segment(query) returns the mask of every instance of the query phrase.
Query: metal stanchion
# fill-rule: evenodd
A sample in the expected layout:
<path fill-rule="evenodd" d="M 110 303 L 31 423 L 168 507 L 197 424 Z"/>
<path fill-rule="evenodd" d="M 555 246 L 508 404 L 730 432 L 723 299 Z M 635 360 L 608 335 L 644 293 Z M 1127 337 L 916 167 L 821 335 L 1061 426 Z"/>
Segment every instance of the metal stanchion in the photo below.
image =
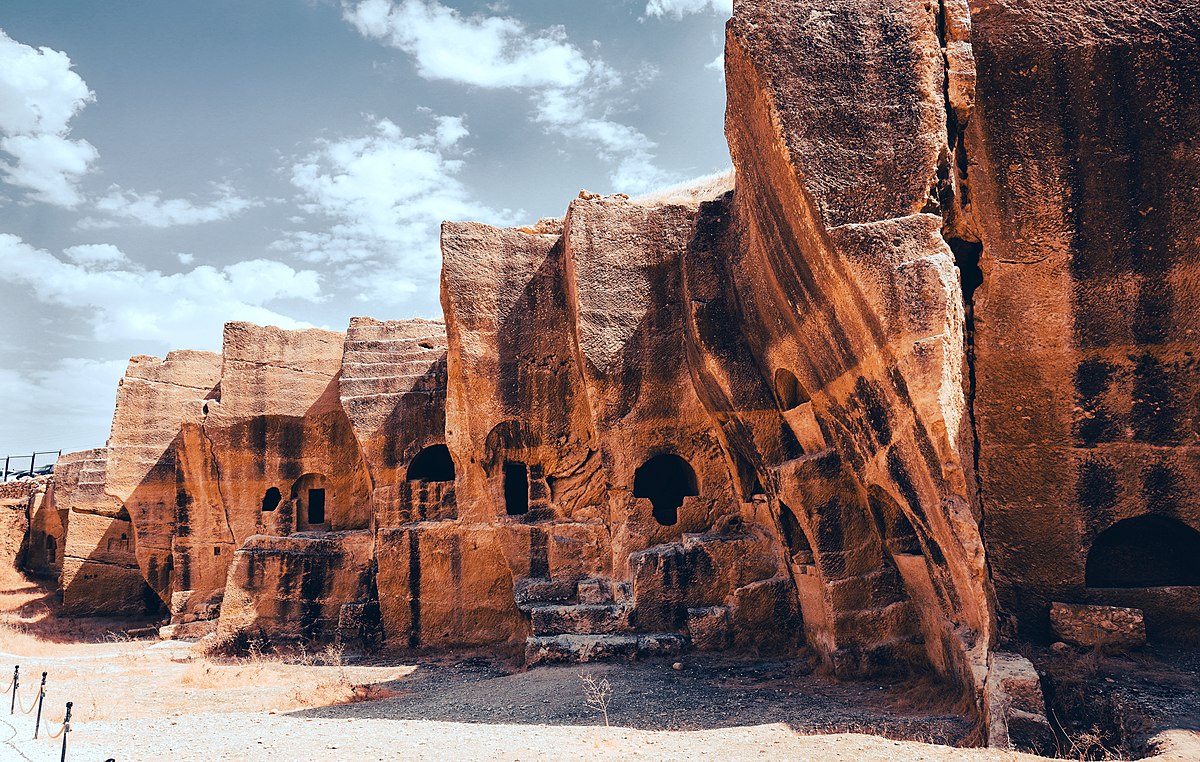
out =
<path fill-rule="evenodd" d="M 14 673 L 12 685 L 12 698 L 10 708 L 10 715 L 15 713 L 16 700 L 19 684 L 19 665 L 14 667 Z"/>
<path fill-rule="evenodd" d="M 47 672 L 43 671 L 41 679 L 41 685 L 38 700 L 38 705 L 35 726 L 34 739 L 37 739 L 40 728 L 40 724 L 42 713 L 42 708 L 45 695 L 45 685 L 47 677 Z"/>
<path fill-rule="evenodd" d="M 70 730 L 70 721 L 73 702 L 66 702 L 66 711 L 64 719 L 64 724 L 62 745 L 60 762 L 66 762 L 67 750 L 67 741 Z"/>

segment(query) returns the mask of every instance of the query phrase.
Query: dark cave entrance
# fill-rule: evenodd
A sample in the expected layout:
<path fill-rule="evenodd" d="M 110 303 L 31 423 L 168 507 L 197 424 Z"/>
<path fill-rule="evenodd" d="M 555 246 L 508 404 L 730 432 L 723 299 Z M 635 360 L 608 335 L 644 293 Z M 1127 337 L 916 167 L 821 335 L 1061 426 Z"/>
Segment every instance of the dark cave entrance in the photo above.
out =
<path fill-rule="evenodd" d="M 307 523 L 311 525 L 325 524 L 326 489 L 322 488 L 311 488 L 308 490 L 307 511 Z"/>
<path fill-rule="evenodd" d="M 795 375 L 787 369 L 781 368 L 776 371 L 775 378 L 775 391 L 781 410 L 787 411 L 795 408 L 810 401 L 809 396 Z"/>
<path fill-rule="evenodd" d="M 455 465 L 446 444 L 436 444 L 422 449 L 409 465 L 407 472 L 407 481 L 432 482 L 452 482 L 455 478 Z"/>
<path fill-rule="evenodd" d="M 633 490 L 634 497 L 647 498 L 652 502 L 654 519 L 665 527 L 678 523 L 678 510 L 682 505 L 685 496 L 699 495 L 696 474 L 686 460 L 674 454 L 660 454 L 647 461 L 635 472 Z"/>
<path fill-rule="evenodd" d="M 1146 515 L 1120 521 L 1097 536 L 1088 554 L 1085 573 L 1087 586 L 1099 588 L 1136 588 L 1182 586 L 1200 586 L 1200 533 L 1177 519 Z"/>
<path fill-rule="evenodd" d="M 263 498 L 261 508 L 262 512 L 270 512 L 275 511 L 282 500 L 281 491 L 276 487 L 269 487 Z"/>

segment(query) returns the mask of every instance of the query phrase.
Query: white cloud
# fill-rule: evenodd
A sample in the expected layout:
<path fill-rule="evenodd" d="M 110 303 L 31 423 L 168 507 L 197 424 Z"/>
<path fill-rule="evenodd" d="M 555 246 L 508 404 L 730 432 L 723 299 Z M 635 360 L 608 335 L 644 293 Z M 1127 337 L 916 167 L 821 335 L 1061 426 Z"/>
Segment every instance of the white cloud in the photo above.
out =
<path fill-rule="evenodd" d="M 0 368 L 0 398 L 5 401 L 5 414 L 0 417 L 0 441 L 25 451 L 62 449 L 66 452 L 104 445 L 108 437 L 118 381 L 123 376 L 127 363 L 125 359 L 103 360 L 80 358 L 65 358 L 47 366 L 20 370 L 9 367 Z"/>
<path fill-rule="evenodd" d="M 99 155 L 87 140 L 69 140 L 70 120 L 95 97 L 80 76 L 71 70 L 71 61 L 66 54 L 45 47 L 38 49 L 16 42 L 0 29 L 0 149 L 10 160 L 0 159 L 0 173 L 9 184 L 25 189 L 37 200 L 68 208 L 77 207 L 83 199 L 76 185 Z"/>
<path fill-rule="evenodd" d="M 110 244 L 85 244 L 70 247 L 63 250 L 64 255 L 74 263 L 88 269 L 116 269 L 123 266 L 128 266 L 132 264 L 121 250 Z"/>
<path fill-rule="evenodd" d="M 201 265 L 187 272 L 171 274 L 138 266 L 116 248 L 105 244 L 74 246 L 64 252 L 70 261 L 63 261 L 11 234 L 0 234 L 0 261 L 19 262 L 20 266 L 0 270 L 0 280 L 26 289 L 44 304 L 79 309 L 90 313 L 92 334 L 96 340 L 151 342 L 164 347 L 219 349 L 224 321 L 241 320 L 290 328 L 309 326 L 270 309 L 266 305 L 278 299 L 289 298 L 316 301 L 322 298 L 318 274 L 308 270 L 297 271 L 282 262 L 267 260 L 242 261 L 222 268 Z"/>
<path fill-rule="evenodd" d="M 343 5 L 343 15 L 364 37 L 379 40 L 412 56 L 422 77 L 484 88 L 523 90 L 532 97 L 534 121 L 547 131 L 567 138 L 574 144 L 595 146 L 600 157 L 614 167 L 610 178 L 616 191 L 639 192 L 678 179 L 654 166 L 654 141 L 634 128 L 608 118 L 614 94 L 623 94 L 621 75 L 600 59 L 590 59 L 568 41 L 561 26 L 535 32 L 514 18 L 478 15 L 466 16 L 433 0 L 363 0 Z"/>
<path fill-rule="evenodd" d="M 363 36 L 380 40 L 413 56 L 421 76 L 430 79 L 442 79 L 489 88 L 524 87 L 577 87 L 587 79 L 594 67 L 578 49 L 568 43 L 562 28 L 552 28 L 533 35 L 519 22 L 511 18 L 480 16 L 466 17 L 434 0 L 403 0 L 395 5 L 389 0 L 365 0 L 344 8 L 344 16 Z"/>
<path fill-rule="evenodd" d="M 184 198 L 164 199 L 157 193 L 139 193 L 112 186 L 106 194 L 95 201 L 95 209 L 111 216 L 100 219 L 89 217 L 82 219 L 77 225 L 82 229 L 99 229 L 117 227 L 125 221 L 156 228 L 190 225 L 229 219 L 252 207 L 262 206 L 262 202 L 241 197 L 228 185 L 217 185 L 217 199 L 206 203 L 197 203 Z"/>
<path fill-rule="evenodd" d="M 319 149 L 293 163 L 291 181 L 301 192 L 301 207 L 308 213 L 332 219 L 333 224 L 320 232 L 296 231 L 274 245 L 277 250 L 290 251 L 310 261 L 338 266 L 339 278 L 358 288 L 360 298 L 393 300 L 434 283 L 440 259 L 439 228 L 443 219 L 472 220 L 511 225 L 517 219 L 510 210 L 495 210 L 474 200 L 457 176 L 463 161 L 452 156 L 459 142 L 469 133 L 460 117 L 437 117 L 431 133 L 408 137 L 389 119 L 376 120 L 372 135 L 320 143 Z"/>
<path fill-rule="evenodd" d="M 693 13 L 712 12 L 719 15 L 728 16 L 732 14 L 733 0 L 649 0 L 645 11 L 647 15 L 656 17 L 669 16 L 680 18 L 684 15 Z"/>

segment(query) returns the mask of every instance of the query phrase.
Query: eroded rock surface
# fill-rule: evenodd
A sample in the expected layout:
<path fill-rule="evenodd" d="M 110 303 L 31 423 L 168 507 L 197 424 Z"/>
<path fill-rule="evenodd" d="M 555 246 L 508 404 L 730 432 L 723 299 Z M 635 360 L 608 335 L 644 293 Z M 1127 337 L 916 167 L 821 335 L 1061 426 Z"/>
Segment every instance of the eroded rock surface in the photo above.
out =
<path fill-rule="evenodd" d="M 1200 550 L 1200 495 L 1196 492 L 1198 291 L 1192 286 L 1200 261 L 1200 155 L 1194 137 L 1200 128 L 1200 8 L 1195 3 L 1068 0 L 1051 4 L 1012 0 L 971 3 L 978 86 L 976 111 L 965 134 L 973 213 L 981 248 L 982 285 L 975 300 L 976 414 L 979 423 L 980 471 L 990 557 L 1001 605 L 1017 616 L 1023 636 L 1044 638 L 1051 600 L 1144 608 L 1147 630 L 1184 644 L 1200 636 L 1195 587 L 1200 581 L 1194 559 Z"/>

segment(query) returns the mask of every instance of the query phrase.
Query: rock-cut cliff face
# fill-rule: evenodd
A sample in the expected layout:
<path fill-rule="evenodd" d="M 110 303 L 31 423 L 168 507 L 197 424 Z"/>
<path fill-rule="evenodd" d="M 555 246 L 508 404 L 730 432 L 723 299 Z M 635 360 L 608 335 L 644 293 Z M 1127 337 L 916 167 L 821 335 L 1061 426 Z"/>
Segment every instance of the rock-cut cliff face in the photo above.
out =
<path fill-rule="evenodd" d="M 1200 524 L 1194 288 L 1200 229 L 1200 12 L 1194 4 L 916 0 L 738 0 L 726 33 L 727 134 L 737 179 L 710 197 L 658 202 L 582 193 L 561 218 L 514 230 L 451 221 L 442 227 L 444 322 L 353 319 L 345 334 L 228 324 L 221 355 L 190 351 L 133 360 L 119 390 L 109 447 L 65 458 L 35 522 L 48 548 L 41 571 L 61 568 L 65 602 L 82 608 L 168 607 L 176 634 L 330 640 L 411 648 L 471 645 L 523 649 L 527 663 L 729 649 L 790 653 L 806 644 L 838 675 L 891 671 L 931 672 L 986 703 L 1016 707 L 1004 691 L 1038 683 L 1021 657 L 989 655 L 1000 640 L 1046 638 L 1049 603 L 1113 603 L 1143 609 L 1150 640 L 1193 642 L 1200 631 Z M 1039 700 L 1016 708 L 1036 727 Z"/>

